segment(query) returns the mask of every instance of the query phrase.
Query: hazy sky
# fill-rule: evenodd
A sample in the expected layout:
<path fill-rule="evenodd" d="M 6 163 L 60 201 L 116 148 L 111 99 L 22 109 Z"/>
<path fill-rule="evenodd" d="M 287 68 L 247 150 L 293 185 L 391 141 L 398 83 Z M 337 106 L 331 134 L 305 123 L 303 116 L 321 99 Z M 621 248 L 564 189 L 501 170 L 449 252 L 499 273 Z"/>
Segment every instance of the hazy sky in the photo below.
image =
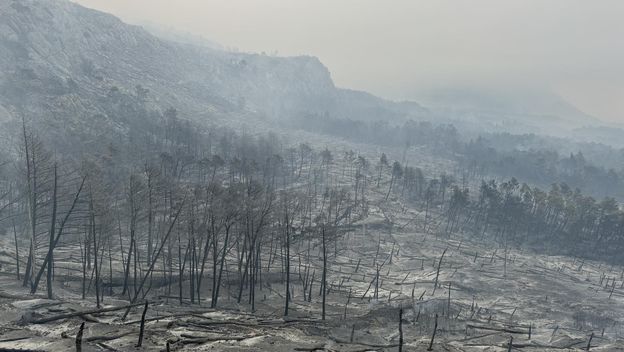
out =
<path fill-rule="evenodd" d="M 244 0 L 74 0 L 83 5 L 112 13 L 131 23 L 152 22 L 197 34 L 223 45 L 241 50 L 289 55 L 307 54 L 317 56 L 330 70 L 338 86 L 365 90 L 388 98 L 417 100 L 421 91 L 431 88 L 493 84 L 540 86 L 550 88 L 586 112 L 603 119 L 624 122 L 624 0 L 471 0 Z"/>

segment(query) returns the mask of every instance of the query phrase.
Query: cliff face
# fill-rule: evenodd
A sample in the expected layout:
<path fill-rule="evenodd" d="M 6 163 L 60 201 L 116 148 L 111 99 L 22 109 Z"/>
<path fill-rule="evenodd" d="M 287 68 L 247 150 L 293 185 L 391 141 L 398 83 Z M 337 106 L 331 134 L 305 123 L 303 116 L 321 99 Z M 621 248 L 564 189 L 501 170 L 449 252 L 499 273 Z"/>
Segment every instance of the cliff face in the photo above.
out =
<path fill-rule="evenodd" d="M 258 55 L 231 53 L 170 42 L 154 37 L 140 27 L 126 25 L 115 17 L 63 1 L 23 1 L 1 0 L 0 5 L 0 80 L 3 105 L 27 107 L 41 102 L 41 94 L 56 101 L 65 96 L 75 94 L 82 98 L 93 98 L 93 94 L 105 94 L 112 86 L 133 91 L 138 84 L 150 90 L 158 101 L 176 106 L 180 109 L 193 111 L 212 106 L 230 107 L 248 103 L 248 109 L 266 110 L 270 113 L 282 106 L 286 109 L 301 106 L 315 106 L 331 97 L 334 87 L 328 71 L 317 59 L 309 57 L 277 58 Z"/>

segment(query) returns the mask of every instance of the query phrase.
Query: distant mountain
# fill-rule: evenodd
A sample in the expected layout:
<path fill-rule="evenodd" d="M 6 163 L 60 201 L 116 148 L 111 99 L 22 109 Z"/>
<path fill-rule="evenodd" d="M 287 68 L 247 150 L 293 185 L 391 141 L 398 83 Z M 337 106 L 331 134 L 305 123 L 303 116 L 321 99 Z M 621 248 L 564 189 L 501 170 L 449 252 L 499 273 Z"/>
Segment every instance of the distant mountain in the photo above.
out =
<path fill-rule="evenodd" d="M 569 136 L 571 131 L 582 126 L 601 124 L 599 120 L 581 111 L 559 96 L 545 89 L 531 88 L 519 86 L 499 86 L 477 87 L 469 87 L 428 90 L 419 94 L 420 101 L 434 111 L 441 118 L 452 119 L 473 124 L 478 129 L 524 133 L 552 134 L 559 136 Z"/>
<path fill-rule="evenodd" d="M 94 124 L 123 131 L 129 123 L 109 108 L 111 104 L 122 104 L 125 99 L 134 99 L 155 109 L 177 108 L 181 117 L 199 120 L 226 120 L 240 117 L 284 120 L 296 116 L 328 115 L 354 119 L 404 119 L 420 116 L 427 111 L 416 104 L 393 103 L 365 93 L 336 88 L 327 69 L 315 56 L 275 57 L 257 54 L 227 52 L 210 46 L 182 43 L 157 37 L 140 27 L 126 24 L 113 16 L 63 0 L 0 0 L 0 125 L 0 131 L 9 129 L 22 115 L 49 133 L 56 132 L 59 138 L 68 130 L 77 133 L 92 130 Z"/>

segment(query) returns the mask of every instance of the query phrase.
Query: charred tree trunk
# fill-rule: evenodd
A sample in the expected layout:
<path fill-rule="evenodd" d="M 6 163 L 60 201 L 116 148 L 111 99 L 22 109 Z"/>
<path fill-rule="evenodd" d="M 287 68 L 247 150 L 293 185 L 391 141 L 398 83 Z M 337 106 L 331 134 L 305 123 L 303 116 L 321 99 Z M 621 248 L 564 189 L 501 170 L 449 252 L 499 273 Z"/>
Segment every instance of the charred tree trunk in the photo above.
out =
<path fill-rule="evenodd" d="M 52 196 L 52 205 L 51 226 L 49 234 L 49 247 L 47 257 L 47 278 L 46 276 L 47 295 L 48 299 L 52 299 L 53 297 L 52 281 L 53 265 L 53 251 L 55 243 L 55 233 L 57 206 L 57 189 L 58 185 L 57 172 L 57 167 L 55 163 L 54 168 L 53 195 Z"/>
<path fill-rule="evenodd" d="M 20 271 L 19 252 L 19 246 L 17 238 L 17 233 L 14 221 L 13 223 L 13 229 L 15 245 L 16 265 L 16 273 L 18 282 L 20 279 L 21 281 L 20 275 Z"/>
<path fill-rule="evenodd" d="M 322 283 L 322 320 L 326 320 L 326 291 L 327 293 L 326 285 L 327 279 L 326 281 L 327 269 L 327 258 L 326 243 L 325 228 L 323 225 L 322 230 L 322 248 L 323 260 Z"/>
<path fill-rule="evenodd" d="M 145 304 L 141 319 L 139 336 L 138 338 L 138 342 L 136 346 L 137 347 L 141 347 L 142 345 L 144 334 L 145 323 L 146 313 L 148 309 L 148 301 L 146 301 Z"/>
<path fill-rule="evenodd" d="M 286 251 L 285 256 L 286 254 L 285 262 L 286 280 L 285 303 L 284 316 L 288 316 L 289 311 L 290 291 L 290 244 L 289 223 L 287 209 L 285 209 L 286 213 L 285 222 L 285 237 Z"/>

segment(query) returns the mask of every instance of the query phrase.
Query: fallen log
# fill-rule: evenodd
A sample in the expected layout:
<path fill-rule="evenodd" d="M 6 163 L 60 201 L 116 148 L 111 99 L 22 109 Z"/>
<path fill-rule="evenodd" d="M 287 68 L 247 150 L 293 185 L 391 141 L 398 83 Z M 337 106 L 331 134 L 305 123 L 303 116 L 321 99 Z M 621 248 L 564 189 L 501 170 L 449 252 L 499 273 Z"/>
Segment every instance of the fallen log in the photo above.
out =
<path fill-rule="evenodd" d="M 515 349 L 526 348 L 547 349 L 555 349 L 568 350 L 571 348 L 563 346 L 548 345 L 536 343 L 523 343 L 517 344 L 519 343 L 513 343 L 513 348 Z"/>
<path fill-rule="evenodd" d="M 467 327 L 470 328 L 482 330 L 496 331 L 508 333 L 517 334 L 525 334 L 529 333 L 527 331 L 515 330 L 503 328 L 493 327 L 481 326 L 477 325 L 467 324 Z"/>
<path fill-rule="evenodd" d="M 9 342 L 17 341 L 31 338 L 27 336 L 23 336 L 21 337 L 17 337 L 4 339 L 0 340 L 0 343 Z"/>
<path fill-rule="evenodd" d="M 331 339 L 340 344 L 350 345 L 363 346 L 375 348 L 394 348 L 399 346 L 399 344 L 376 344 L 360 342 L 351 342 L 334 337 L 330 337 Z"/>
<path fill-rule="evenodd" d="M 87 342 L 100 341 L 109 341 L 121 338 L 122 337 L 129 335 L 133 333 L 133 331 L 129 331 L 127 332 L 126 332 L 114 335 L 110 335 L 92 336 L 88 337 L 85 339 Z"/>
<path fill-rule="evenodd" d="M 456 341 L 460 342 L 465 342 L 481 338 L 488 337 L 492 336 L 497 334 L 497 332 L 493 332 L 491 333 L 487 333 L 482 335 L 467 337 L 463 339 L 459 340 Z"/>
<path fill-rule="evenodd" d="M 263 336 L 263 335 L 234 336 L 200 336 L 185 334 L 181 334 L 180 336 L 185 339 L 179 341 L 180 343 L 185 344 L 202 344 L 207 342 L 224 341 L 240 341 L 254 337 Z"/>
<path fill-rule="evenodd" d="M 117 352 L 120 351 L 110 346 L 103 342 L 102 342 L 95 344 L 105 350 L 115 352 Z"/>
<path fill-rule="evenodd" d="M 47 296 L 39 295 L 15 295 L 4 291 L 0 291 L 0 298 L 12 299 L 19 300 L 31 300 L 35 298 L 38 298 L 47 299 Z"/>
<path fill-rule="evenodd" d="M 215 311 L 215 309 L 205 309 L 203 310 L 185 311 L 163 315 L 151 317 L 152 318 L 146 318 L 145 321 L 148 322 L 152 321 L 163 320 L 171 318 L 182 317 L 188 316 L 189 317 L 195 317 L 203 319 L 211 319 L 210 317 L 206 317 L 200 314 L 206 313 L 210 313 Z M 123 324 L 126 325 L 130 325 L 139 323 L 143 320 L 140 319 L 129 321 L 124 321 Z M 236 312 L 237 314 L 242 315 L 250 315 L 248 314 L 244 314 L 240 312 Z"/>
<path fill-rule="evenodd" d="M 221 321 L 214 321 L 210 320 L 206 321 L 193 320 L 183 321 L 178 321 L 172 322 L 179 326 L 189 325 L 205 327 L 211 326 L 228 325 L 234 325 L 238 326 L 254 328 L 267 327 L 273 327 L 286 326 L 300 324 L 311 324 L 315 325 L 322 324 L 322 322 L 315 320 L 294 319 L 292 320 L 276 320 L 264 321 L 248 322 L 231 320 Z"/>
<path fill-rule="evenodd" d="M 25 323 L 39 324 L 43 324 L 54 321 L 64 319 L 80 316 L 88 314 L 95 314 L 115 311 L 132 308 L 133 307 L 143 305 L 143 303 L 137 303 L 121 306 L 95 309 L 70 313 L 67 313 L 54 316 L 37 319 L 34 319 L 30 321 L 22 321 Z"/>

